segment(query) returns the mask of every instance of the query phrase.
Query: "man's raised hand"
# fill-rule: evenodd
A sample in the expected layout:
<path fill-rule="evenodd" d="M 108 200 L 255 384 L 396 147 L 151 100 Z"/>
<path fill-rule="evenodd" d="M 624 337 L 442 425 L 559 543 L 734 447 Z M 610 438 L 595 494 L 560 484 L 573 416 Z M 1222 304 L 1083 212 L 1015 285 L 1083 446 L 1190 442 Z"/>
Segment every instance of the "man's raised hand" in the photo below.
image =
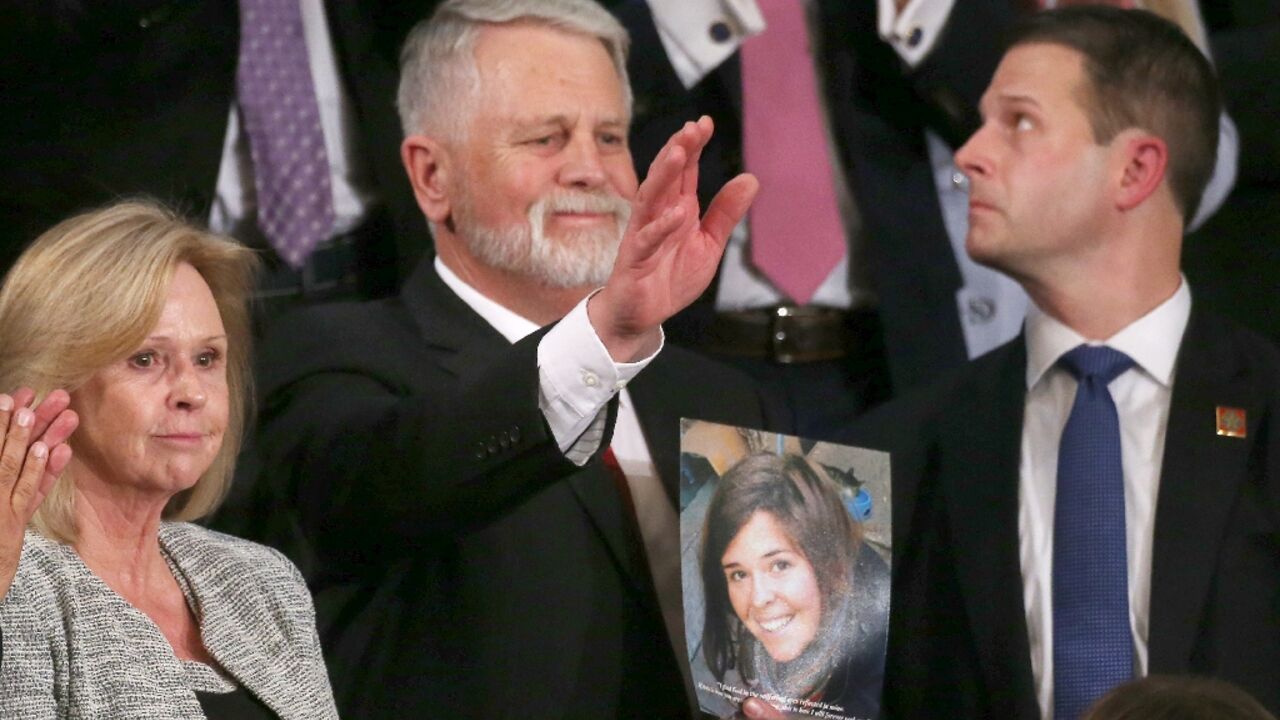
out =
<path fill-rule="evenodd" d="M 619 362 L 633 361 L 656 351 L 660 338 L 659 325 L 698 298 L 715 276 L 729 234 L 746 213 L 759 187 L 755 178 L 747 174 L 738 175 L 721 189 L 701 216 L 697 197 L 698 167 L 701 152 L 713 133 L 712 121 L 706 115 L 676 132 L 655 158 L 633 202 L 632 214 L 610 277 L 604 289 L 591 299 L 587 310 L 593 326 L 612 357 Z"/>

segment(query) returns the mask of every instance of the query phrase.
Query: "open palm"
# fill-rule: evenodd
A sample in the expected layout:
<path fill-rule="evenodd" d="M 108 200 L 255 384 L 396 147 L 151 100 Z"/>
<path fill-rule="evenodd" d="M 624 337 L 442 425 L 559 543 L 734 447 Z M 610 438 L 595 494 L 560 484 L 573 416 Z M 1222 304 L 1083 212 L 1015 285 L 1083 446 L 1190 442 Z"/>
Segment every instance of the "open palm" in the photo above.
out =
<path fill-rule="evenodd" d="M 758 190 L 758 182 L 748 174 L 738 175 L 719 191 L 701 217 L 697 194 L 699 156 L 714 131 L 711 120 L 704 116 L 697 123 L 689 122 L 671 138 L 654 160 L 633 202 L 632 215 L 608 283 L 595 299 L 590 309 L 593 324 L 614 359 L 625 360 L 653 349 L 658 325 L 694 301 L 706 288 L 715 274 L 729 234 L 745 214 Z"/>

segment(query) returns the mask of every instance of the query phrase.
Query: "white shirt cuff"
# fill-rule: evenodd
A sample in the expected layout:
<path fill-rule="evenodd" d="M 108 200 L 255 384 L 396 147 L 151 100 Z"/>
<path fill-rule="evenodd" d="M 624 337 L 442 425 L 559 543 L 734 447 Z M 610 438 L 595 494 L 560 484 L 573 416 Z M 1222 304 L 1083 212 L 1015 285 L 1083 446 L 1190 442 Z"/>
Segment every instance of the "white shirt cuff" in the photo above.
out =
<path fill-rule="evenodd" d="M 581 465 L 595 453 L 603 436 L 605 416 L 603 411 L 611 399 L 633 379 L 661 350 L 665 343 L 665 335 L 661 338 L 658 350 L 637 362 L 617 363 L 611 357 L 590 323 L 586 308 L 590 296 L 582 301 L 539 341 L 537 356 L 539 371 L 539 405 L 560 448 L 572 462 Z"/>
<path fill-rule="evenodd" d="M 765 26 L 763 18 L 754 0 L 647 0 L 659 36 L 671 66 L 686 89 L 692 88 L 738 50 L 744 39 L 762 31 Z"/>
<path fill-rule="evenodd" d="M 910 0 L 901 13 L 897 12 L 894 0 L 878 0 L 878 28 L 880 36 L 892 46 L 904 62 L 911 68 L 917 67 L 934 47 L 945 26 L 956 0 Z"/>

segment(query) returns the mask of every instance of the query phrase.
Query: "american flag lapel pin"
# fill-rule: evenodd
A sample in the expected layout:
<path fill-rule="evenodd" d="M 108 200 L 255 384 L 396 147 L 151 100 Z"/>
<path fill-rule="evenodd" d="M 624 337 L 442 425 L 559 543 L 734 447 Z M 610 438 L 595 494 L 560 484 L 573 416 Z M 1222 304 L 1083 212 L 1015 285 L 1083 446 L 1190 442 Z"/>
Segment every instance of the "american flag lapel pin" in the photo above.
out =
<path fill-rule="evenodd" d="M 1216 406 L 1216 423 L 1217 435 L 1229 437 L 1242 438 L 1247 438 L 1247 418 L 1245 409 L 1223 406 Z"/>

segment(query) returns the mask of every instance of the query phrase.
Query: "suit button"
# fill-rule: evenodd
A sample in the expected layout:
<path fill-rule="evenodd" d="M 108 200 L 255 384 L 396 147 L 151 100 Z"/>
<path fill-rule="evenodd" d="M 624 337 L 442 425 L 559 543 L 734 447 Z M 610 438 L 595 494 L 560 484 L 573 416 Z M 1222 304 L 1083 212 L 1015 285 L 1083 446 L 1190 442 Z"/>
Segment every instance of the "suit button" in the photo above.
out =
<path fill-rule="evenodd" d="M 509 433 L 504 431 L 499 434 L 498 439 L 499 444 L 502 449 L 507 450 L 511 445 L 511 439 Z"/>
<path fill-rule="evenodd" d="M 519 426 L 514 426 L 510 429 L 509 434 L 512 444 L 516 444 L 520 442 L 521 436 L 521 432 Z"/>
<path fill-rule="evenodd" d="M 475 449 L 475 454 L 477 458 L 482 460 L 486 458 L 487 454 L 485 444 L 481 441 L 476 444 Z"/>

